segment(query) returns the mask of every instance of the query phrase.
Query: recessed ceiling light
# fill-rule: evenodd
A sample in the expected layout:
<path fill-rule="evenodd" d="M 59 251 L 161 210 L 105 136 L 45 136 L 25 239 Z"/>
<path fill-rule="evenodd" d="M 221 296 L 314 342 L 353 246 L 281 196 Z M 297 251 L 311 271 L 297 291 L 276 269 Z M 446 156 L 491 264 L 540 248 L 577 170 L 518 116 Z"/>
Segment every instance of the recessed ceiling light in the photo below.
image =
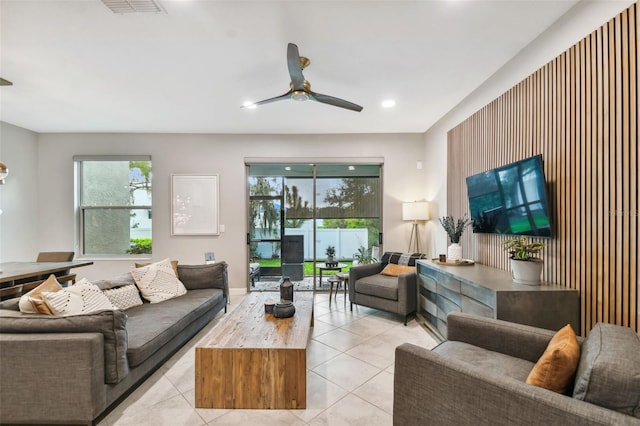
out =
<path fill-rule="evenodd" d="M 381 105 L 382 105 L 383 108 L 391 108 L 395 106 L 396 105 L 396 101 L 392 99 L 386 99 L 388 100 L 384 100 Z"/>
<path fill-rule="evenodd" d="M 244 102 L 243 105 L 245 109 L 256 109 L 257 107 L 258 106 L 254 103 L 250 101 L 246 101 L 248 102 Z"/>

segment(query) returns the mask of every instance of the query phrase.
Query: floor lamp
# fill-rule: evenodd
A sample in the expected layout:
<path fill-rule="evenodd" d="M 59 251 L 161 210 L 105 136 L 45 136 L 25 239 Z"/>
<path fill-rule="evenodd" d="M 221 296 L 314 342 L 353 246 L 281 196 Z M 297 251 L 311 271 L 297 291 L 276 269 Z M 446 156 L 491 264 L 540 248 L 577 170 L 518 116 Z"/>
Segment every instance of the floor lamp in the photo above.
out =
<path fill-rule="evenodd" d="M 428 202 L 406 202 L 402 204 L 402 219 L 405 221 L 412 221 L 412 228 L 408 251 L 411 253 L 422 253 L 421 248 L 421 241 L 419 233 L 419 226 L 418 222 L 421 221 L 429 220 L 429 206 Z"/>

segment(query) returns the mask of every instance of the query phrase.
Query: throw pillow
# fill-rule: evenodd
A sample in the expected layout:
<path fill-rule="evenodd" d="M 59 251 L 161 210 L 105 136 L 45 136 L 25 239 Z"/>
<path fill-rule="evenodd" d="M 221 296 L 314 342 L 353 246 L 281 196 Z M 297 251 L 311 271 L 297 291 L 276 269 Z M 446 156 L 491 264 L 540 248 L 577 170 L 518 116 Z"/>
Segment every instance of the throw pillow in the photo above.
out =
<path fill-rule="evenodd" d="M 412 266 L 401 265 L 390 263 L 379 273 L 382 275 L 384 275 L 396 277 L 403 273 L 408 272 L 415 272 L 416 268 Z"/>
<path fill-rule="evenodd" d="M 49 276 L 50 277 L 37 287 L 20 297 L 19 304 L 20 313 L 39 313 L 49 315 L 53 315 L 53 313 L 44 300 L 42 294 L 44 292 L 57 292 L 63 289 L 53 274 Z"/>
<path fill-rule="evenodd" d="M 169 259 L 164 260 L 144 267 L 132 269 L 131 273 L 143 297 L 152 303 L 156 303 L 164 301 L 186 294 L 187 291 L 183 284 L 176 276 Z"/>
<path fill-rule="evenodd" d="M 571 326 L 568 324 L 557 332 L 550 341 L 545 351 L 527 377 L 526 383 L 541 387 L 562 394 L 566 393 L 570 387 L 580 359 L 580 347 L 574 331 Z"/>
<path fill-rule="evenodd" d="M 178 260 L 171 260 L 171 265 L 173 269 L 176 276 L 178 277 Z M 134 263 L 134 265 L 135 268 L 139 268 L 151 265 L 151 263 L 137 263 L 138 262 Z"/>
<path fill-rule="evenodd" d="M 114 310 L 118 309 L 109 300 L 96 285 L 84 278 L 75 284 L 56 292 L 41 292 L 46 303 L 54 315 L 60 315 L 65 316 L 86 314 L 103 310 Z"/>
<path fill-rule="evenodd" d="M 113 289 L 102 290 L 112 304 L 122 310 L 126 310 L 132 307 L 142 305 L 143 303 L 140 297 L 138 289 L 135 285 L 127 285 Z"/>
<path fill-rule="evenodd" d="M 390 252 L 385 252 L 381 258 L 380 263 L 385 264 L 389 263 L 410 266 L 415 266 L 415 260 L 422 259 L 426 258 L 426 255 L 421 253 L 412 253 Z"/>

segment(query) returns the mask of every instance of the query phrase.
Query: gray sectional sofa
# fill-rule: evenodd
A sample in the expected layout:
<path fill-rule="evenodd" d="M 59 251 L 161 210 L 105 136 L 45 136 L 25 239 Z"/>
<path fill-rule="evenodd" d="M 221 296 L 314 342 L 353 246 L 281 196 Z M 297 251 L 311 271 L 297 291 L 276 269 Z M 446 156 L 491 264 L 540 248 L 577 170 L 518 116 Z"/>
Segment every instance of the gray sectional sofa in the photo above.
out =
<path fill-rule="evenodd" d="M 0 424 L 92 424 L 158 368 L 222 310 L 226 310 L 229 292 L 226 262 L 220 262 L 209 265 L 178 265 L 178 276 L 188 290 L 185 295 L 156 304 L 145 303 L 127 310 L 102 311 L 90 314 L 64 317 L 21 314 L 18 308 L 18 299 L 0 302 Z M 113 279 L 93 282 L 104 290 L 134 283 L 130 273 Z"/>
<path fill-rule="evenodd" d="M 581 354 L 573 385 L 566 395 L 557 393 L 525 383 L 526 378 L 554 335 L 553 331 L 460 313 L 451 313 L 448 317 L 448 340 L 431 350 L 406 343 L 396 348 L 394 379 L 393 424 L 400 426 L 425 425 L 557 425 L 640 425 L 640 338 L 633 329 L 607 324 L 597 324 L 585 339 L 579 338 Z"/>

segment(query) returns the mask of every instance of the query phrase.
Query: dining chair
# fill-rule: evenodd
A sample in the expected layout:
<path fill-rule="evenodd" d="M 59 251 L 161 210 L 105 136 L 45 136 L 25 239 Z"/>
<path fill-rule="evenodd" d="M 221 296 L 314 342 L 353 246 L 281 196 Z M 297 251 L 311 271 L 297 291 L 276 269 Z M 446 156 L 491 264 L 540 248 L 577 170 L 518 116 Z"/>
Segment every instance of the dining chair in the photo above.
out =
<path fill-rule="evenodd" d="M 76 252 L 40 252 L 37 258 L 37 262 L 65 262 L 72 261 Z M 76 280 L 76 274 L 70 272 L 70 269 L 66 269 L 68 270 L 61 271 L 55 274 L 56 278 L 60 284 L 71 282 L 71 284 L 75 284 Z"/>

